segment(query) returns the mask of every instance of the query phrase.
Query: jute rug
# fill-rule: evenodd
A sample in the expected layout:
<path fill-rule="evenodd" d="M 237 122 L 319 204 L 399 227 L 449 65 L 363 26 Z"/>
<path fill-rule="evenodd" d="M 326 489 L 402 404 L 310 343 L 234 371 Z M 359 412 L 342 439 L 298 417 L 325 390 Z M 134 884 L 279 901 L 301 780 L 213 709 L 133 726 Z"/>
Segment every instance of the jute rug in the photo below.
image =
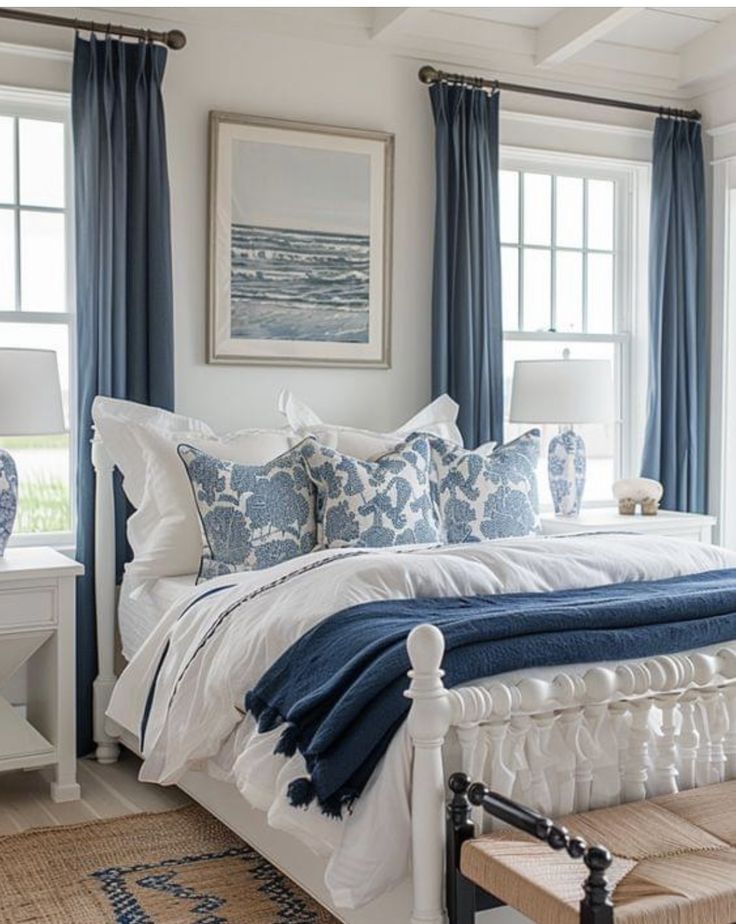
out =
<path fill-rule="evenodd" d="M 42 829 L 0 838 L 0 923 L 5 924 L 337 924 L 337 920 L 245 843 L 197 805 L 170 812 L 132 816 L 65 827 Z"/>

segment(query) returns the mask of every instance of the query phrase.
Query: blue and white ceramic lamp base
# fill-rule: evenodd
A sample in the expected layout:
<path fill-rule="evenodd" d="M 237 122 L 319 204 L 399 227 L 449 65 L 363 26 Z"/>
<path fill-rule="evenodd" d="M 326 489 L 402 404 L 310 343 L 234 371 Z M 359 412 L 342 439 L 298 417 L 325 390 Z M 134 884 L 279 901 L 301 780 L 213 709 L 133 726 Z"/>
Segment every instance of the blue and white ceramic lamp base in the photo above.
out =
<path fill-rule="evenodd" d="M 549 483 L 555 514 L 560 517 L 577 517 L 580 512 L 586 477 L 586 462 L 585 445 L 582 437 L 571 428 L 565 428 L 552 438 L 549 445 L 548 460 Z"/>
<path fill-rule="evenodd" d="M 0 448 L 0 557 L 3 556 L 14 525 L 17 509 L 18 486 L 17 471 L 15 463 L 9 453 Z"/>

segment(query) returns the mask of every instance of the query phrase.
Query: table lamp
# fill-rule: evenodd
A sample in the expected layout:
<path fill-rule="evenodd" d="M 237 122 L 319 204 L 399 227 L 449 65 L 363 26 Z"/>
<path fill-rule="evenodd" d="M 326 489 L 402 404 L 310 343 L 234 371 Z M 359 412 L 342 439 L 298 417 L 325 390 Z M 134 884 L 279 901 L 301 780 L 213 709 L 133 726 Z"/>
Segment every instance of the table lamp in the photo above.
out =
<path fill-rule="evenodd" d="M 13 458 L 2 446 L 2 436 L 34 436 L 64 433 L 65 426 L 56 352 L 48 350 L 0 348 L 0 557 L 2 557 L 13 528 L 17 510 L 18 490 L 17 470 Z"/>
<path fill-rule="evenodd" d="M 510 421 L 533 424 L 560 424 L 560 432 L 549 441 L 548 466 L 550 489 L 556 516 L 575 517 L 579 514 L 584 490 L 586 474 L 586 457 L 584 440 L 572 427 L 576 424 L 610 422 L 614 417 L 613 383 L 611 365 L 608 360 L 586 359 L 570 359 L 568 350 L 564 350 L 562 359 L 517 361 L 514 366 L 511 400 Z"/>

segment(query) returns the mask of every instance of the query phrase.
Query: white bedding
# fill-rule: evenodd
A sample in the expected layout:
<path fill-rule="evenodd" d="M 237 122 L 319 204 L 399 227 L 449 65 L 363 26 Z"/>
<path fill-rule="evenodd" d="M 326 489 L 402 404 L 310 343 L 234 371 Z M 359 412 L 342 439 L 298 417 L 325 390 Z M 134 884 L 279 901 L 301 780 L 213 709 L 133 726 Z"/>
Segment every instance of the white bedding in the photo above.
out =
<path fill-rule="evenodd" d="M 409 856 L 410 820 L 409 814 L 410 748 L 405 726 L 398 733 L 352 813 L 342 822 L 328 820 L 313 806 L 305 811 L 289 807 L 285 794 L 287 783 L 306 772 L 300 755 L 287 759 L 271 753 L 281 729 L 262 735 L 256 732 L 251 717 L 243 714 L 244 695 L 279 656 L 306 631 L 325 618 L 349 606 L 373 599 L 550 590 L 668 577 L 736 565 L 736 553 L 683 540 L 630 534 L 513 539 L 438 548 L 320 551 L 263 571 L 226 576 L 200 585 L 194 596 L 209 593 L 197 602 L 173 606 L 128 665 L 113 694 L 108 715 L 130 731 L 139 730 L 146 698 L 165 646 L 170 646 L 159 674 L 147 729 L 141 779 L 173 784 L 190 768 L 205 768 L 213 775 L 233 781 L 251 804 L 268 812 L 269 823 L 296 835 L 329 859 L 325 881 L 337 906 L 356 907 L 385 892 L 406 876 Z M 541 677 L 559 672 L 557 667 L 523 672 Z"/>
<path fill-rule="evenodd" d="M 143 581 L 129 574 L 124 574 L 119 592 L 118 605 L 118 621 L 123 655 L 126 661 L 130 661 L 172 605 L 182 596 L 190 594 L 196 583 L 196 574 L 171 577 Z"/>

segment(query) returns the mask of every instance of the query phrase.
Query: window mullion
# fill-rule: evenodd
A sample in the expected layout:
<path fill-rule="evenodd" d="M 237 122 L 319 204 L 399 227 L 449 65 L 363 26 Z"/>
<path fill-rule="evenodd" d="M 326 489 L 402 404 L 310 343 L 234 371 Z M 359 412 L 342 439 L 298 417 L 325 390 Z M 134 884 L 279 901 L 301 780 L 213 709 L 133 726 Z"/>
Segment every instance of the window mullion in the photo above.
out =
<path fill-rule="evenodd" d="M 582 221 L 583 225 L 582 230 L 583 235 L 582 266 L 582 332 L 588 333 L 588 227 L 588 179 L 584 177 L 583 186 L 583 210 Z"/>
<path fill-rule="evenodd" d="M 66 209 L 58 206 L 47 206 L 29 205 L 25 204 L 23 207 L 23 211 L 28 212 L 36 212 L 48 214 L 65 214 Z"/>
<path fill-rule="evenodd" d="M 556 203 L 557 181 L 556 176 L 551 176 L 550 225 L 550 239 L 551 243 L 550 254 L 550 283 L 551 287 L 550 298 L 550 311 L 549 328 L 553 331 L 557 330 L 556 316 L 557 312 L 556 299 L 556 277 L 557 273 L 556 264 Z"/>
<path fill-rule="evenodd" d="M 525 173 L 520 171 L 519 173 L 518 198 L 518 236 L 519 240 L 518 255 L 518 330 L 524 330 L 524 266 L 524 191 Z"/>
<path fill-rule="evenodd" d="M 0 311 L 0 323 L 4 322 L 28 324 L 71 324 L 75 317 L 74 313 L 66 311 L 61 312 L 27 311 L 18 312 L 14 310 L 12 311 Z"/>
<path fill-rule="evenodd" d="M 20 220 L 20 154 L 19 131 L 19 119 L 15 116 L 14 121 L 13 155 L 14 159 L 14 259 L 15 281 L 15 310 L 20 311 L 22 307 L 21 274 L 20 229 L 21 225 Z"/>
<path fill-rule="evenodd" d="M 626 342 L 629 336 L 627 333 L 598 334 L 593 333 L 587 334 L 576 332 L 525 331 L 505 330 L 502 335 L 508 340 L 529 341 L 562 342 L 568 341 L 586 343 L 617 343 Z"/>

